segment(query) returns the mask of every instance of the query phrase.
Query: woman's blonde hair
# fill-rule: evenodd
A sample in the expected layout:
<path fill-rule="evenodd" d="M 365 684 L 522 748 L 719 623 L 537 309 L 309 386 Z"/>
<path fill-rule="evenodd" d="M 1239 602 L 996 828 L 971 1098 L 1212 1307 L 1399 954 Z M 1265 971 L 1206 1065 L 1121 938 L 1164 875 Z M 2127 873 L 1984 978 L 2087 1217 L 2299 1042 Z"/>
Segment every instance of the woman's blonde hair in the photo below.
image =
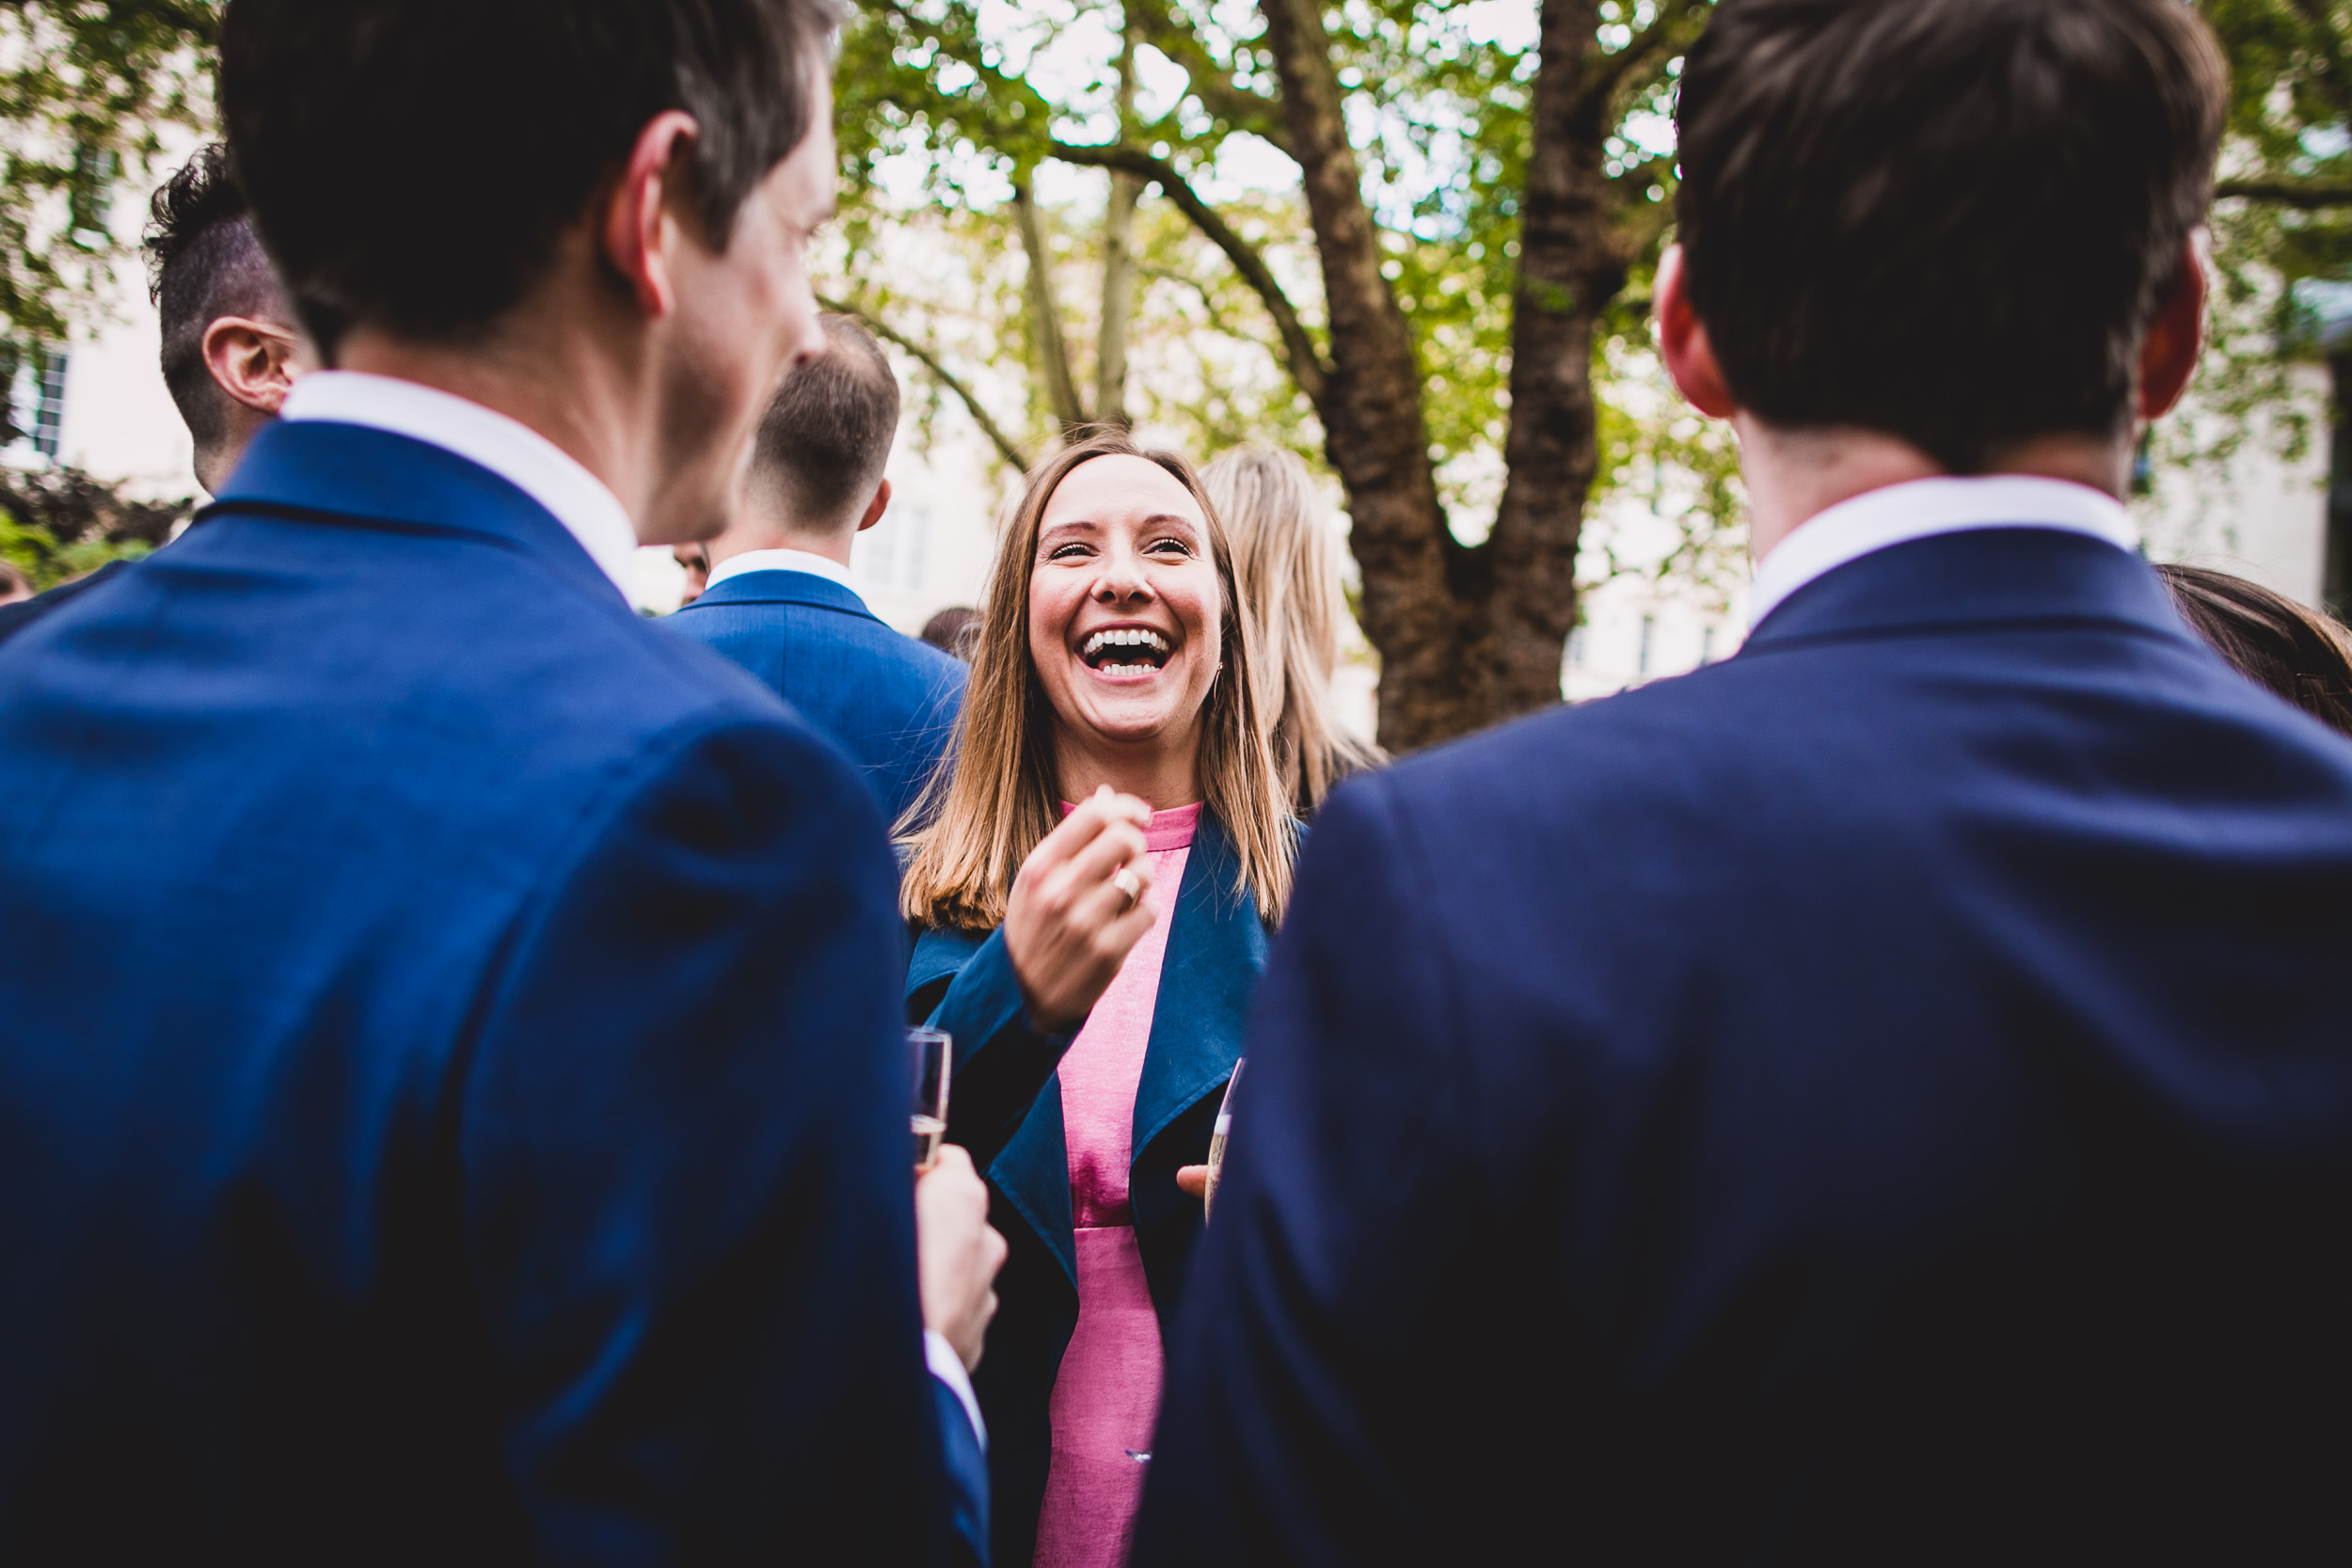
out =
<path fill-rule="evenodd" d="M 1386 762 L 1385 752 L 1342 730 L 1333 715 L 1330 689 L 1347 610 L 1336 534 L 1329 512 L 1302 460 L 1285 451 L 1252 443 L 1226 451 L 1208 466 L 1201 480 L 1232 543 L 1244 612 L 1262 656 L 1254 668 L 1256 710 L 1263 723 L 1286 795 L 1301 816 L 1311 815 L 1330 789 L 1347 774 Z"/>
<path fill-rule="evenodd" d="M 1220 665 L 1202 709 L 1199 770 L 1203 795 L 1238 860 L 1237 895 L 1254 895 L 1260 914 L 1269 924 L 1280 918 L 1290 889 L 1296 831 L 1254 705 L 1255 629 L 1239 607 L 1232 555 L 1216 512 L 1189 464 L 1173 452 L 1141 448 L 1121 433 L 1097 435 L 1066 447 L 1033 470 L 1001 539 L 974 652 L 973 666 L 955 741 L 921 800 L 898 825 L 902 843 L 911 851 L 902 883 L 902 910 L 909 919 L 932 927 L 984 930 L 1002 925 L 1014 875 L 1060 818 L 1053 711 L 1029 654 L 1029 589 L 1043 511 L 1061 481 L 1085 463 L 1105 456 L 1130 456 L 1152 463 L 1182 483 L 1201 508 L 1220 592 Z"/>

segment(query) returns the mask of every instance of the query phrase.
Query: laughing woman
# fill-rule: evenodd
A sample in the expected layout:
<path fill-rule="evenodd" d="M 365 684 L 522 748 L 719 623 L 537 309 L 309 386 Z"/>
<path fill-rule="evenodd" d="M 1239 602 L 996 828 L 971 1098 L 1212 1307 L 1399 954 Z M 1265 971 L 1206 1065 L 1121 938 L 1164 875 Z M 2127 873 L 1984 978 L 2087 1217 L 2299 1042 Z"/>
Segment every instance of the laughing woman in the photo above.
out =
<path fill-rule="evenodd" d="M 1123 1561 L 1157 1412 L 1164 1323 L 1171 1321 L 1203 1217 L 1177 1172 L 1203 1161 L 1272 926 L 1289 892 L 1295 829 L 1250 699 L 1250 640 L 1223 533 L 1184 460 L 1104 436 L 1067 448 L 1036 472 L 1002 542 L 955 754 L 930 823 L 914 836 L 904 898 L 921 932 L 908 975 L 908 1014 L 954 1035 L 949 1139 L 966 1146 L 992 1183 L 992 1220 L 1011 1244 L 977 1386 L 990 1433 L 995 1563 L 1088 1566 Z"/>

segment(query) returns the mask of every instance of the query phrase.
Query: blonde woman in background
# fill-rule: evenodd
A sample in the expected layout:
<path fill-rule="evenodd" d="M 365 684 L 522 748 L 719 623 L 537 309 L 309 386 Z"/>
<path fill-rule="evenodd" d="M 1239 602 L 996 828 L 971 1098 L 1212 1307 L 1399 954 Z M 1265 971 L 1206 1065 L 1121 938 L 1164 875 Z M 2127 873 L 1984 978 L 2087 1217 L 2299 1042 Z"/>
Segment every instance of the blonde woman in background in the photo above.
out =
<path fill-rule="evenodd" d="M 1242 608 L 1262 656 L 1255 669 L 1255 705 L 1296 816 L 1305 821 L 1342 778 L 1388 760 L 1382 750 L 1345 732 L 1337 721 L 1330 691 L 1347 613 L 1336 532 L 1330 513 L 1302 460 L 1289 451 L 1253 443 L 1226 451 L 1206 467 L 1201 480 L 1231 541 Z"/>

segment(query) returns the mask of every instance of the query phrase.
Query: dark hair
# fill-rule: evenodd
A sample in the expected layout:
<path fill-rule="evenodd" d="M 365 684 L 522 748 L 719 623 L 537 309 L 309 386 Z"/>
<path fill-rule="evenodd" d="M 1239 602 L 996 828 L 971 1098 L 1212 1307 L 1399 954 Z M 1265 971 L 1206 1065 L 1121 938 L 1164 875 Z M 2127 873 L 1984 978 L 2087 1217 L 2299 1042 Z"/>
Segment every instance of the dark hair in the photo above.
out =
<path fill-rule="evenodd" d="M 932 615 L 921 629 L 919 640 L 969 663 L 982 617 L 977 610 L 959 606 L 943 609 Z"/>
<path fill-rule="evenodd" d="M 2243 578 L 2206 568 L 2165 563 L 2156 568 L 2179 610 L 2196 633 L 2244 675 L 2341 732 L 2352 735 L 2352 632 L 2328 616 Z"/>
<path fill-rule="evenodd" d="M 828 312 L 819 318 L 827 341 L 823 354 L 787 372 L 758 424 L 752 462 L 753 484 L 771 487 L 794 522 L 818 530 L 844 520 L 847 510 L 869 499 L 886 467 L 899 419 L 901 390 L 886 357 L 872 335 L 852 317 Z"/>
<path fill-rule="evenodd" d="M 2175 282 L 2180 246 L 2205 214 L 2226 103 L 2227 71 L 2209 31 L 2182 0 L 1723 0 L 1680 78 L 1677 214 L 1692 297 L 1735 401 L 1766 423 L 1795 429 L 1851 424 L 1902 436 L 1957 473 L 1981 471 L 2007 445 L 2049 433 L 2115 434 L 2130 419 L 2143 335 Z"/>
<path fill-rule="evenodd" d="M 839 0 L 232 0 L 222 27 L 220 87 L 224 119 L 260 231 L 307 327 L 330 363 L 344 330 L 359 322 L 419 341 L 460 341 L 516 305 L 550 262 L 558 238 L 623 164 L 644 126 L 664 110 L 682 109 L 699 123 L 688 170 L 707 243 L 723 249 L 743 199 L 807 133 Z"/>
<path fill-rule="evenodd" d="M 165 381 L 199 452 L 227 439 L 227 399 L 203 360 L 202 341 L 205 331 L 222 316 L 244 316 L 292 325 L 289 312 L 267 257 L 256 236 L 226 147 L 208 143 L 153 194 L 144 245 L 149 270 L 149 291 L 160 317 L 161 367 Z"/>

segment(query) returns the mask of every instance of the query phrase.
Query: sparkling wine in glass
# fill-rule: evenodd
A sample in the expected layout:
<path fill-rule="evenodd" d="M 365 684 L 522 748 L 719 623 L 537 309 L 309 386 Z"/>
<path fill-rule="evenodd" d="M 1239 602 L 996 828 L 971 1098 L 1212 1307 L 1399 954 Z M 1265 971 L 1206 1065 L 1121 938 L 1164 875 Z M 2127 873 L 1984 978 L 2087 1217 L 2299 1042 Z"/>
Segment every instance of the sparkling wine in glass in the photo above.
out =
<path fill-rule="evenodd" d="M 1216 1117 L 1207 1160 L 1207 1172 L 1203 1201 L 1204 1225 L 1208 1221 L 1218 1188 L 1232 1118 L 1232 1096 L 1246 1059 L 1237 1058 Z"/>
<path fill-rule="evenodd" d="M 928 1171 L 935 1163 L 946 1125 L 952 1040 L 948 1033 L 916 1026 L 905 1032 L 913 1085 L 912 1127 L 916 1172 Z"/>

